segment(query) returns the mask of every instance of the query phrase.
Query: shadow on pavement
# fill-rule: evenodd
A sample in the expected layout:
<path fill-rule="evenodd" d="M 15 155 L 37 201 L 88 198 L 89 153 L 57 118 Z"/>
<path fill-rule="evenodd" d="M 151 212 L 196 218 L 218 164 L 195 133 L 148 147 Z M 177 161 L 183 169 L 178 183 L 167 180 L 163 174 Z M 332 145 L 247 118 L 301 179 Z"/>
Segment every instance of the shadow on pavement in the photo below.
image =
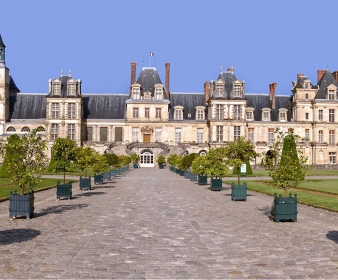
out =
<path fill-rule="evenodd" d="M 76 195 L 76 197 L 82 197 L 80 196 L 87 197 L 88 197 L 96 195 L 101 195 L 106 194 L 106 192 L 98 191 L 90 191 L 86 192 L 83 192 L 79 194 Z M 96 186 L 95 188 L 97 188 Z"/>
<path fill-rule="evenodd" d="M 41 210 L 39 213 L 34 213 L 34 217 L 40 217 L 49 214 L 60 214 L 66 211 L 68 211 L 88 207 L 88 204 L 72 204 L 68 205 L 61 205 L 51 206 Z"/>
<path fill-rule="evenodd" d="M 1 230 L 0 233 L 0 244 L 2 245 L 6 245 L 10 244 L 23 242 L 34 238 L 41 234 L 41 232 L 37 230 L 31 229 L 10 229 L 8 230 Z"/>
<path fill-rule="evenodd" d="M 333 231 L 329 231 L 326 235 L 327 238 L 335 242 L 336 243 L 338 243 L 338 231 L 334 230 Z"/>

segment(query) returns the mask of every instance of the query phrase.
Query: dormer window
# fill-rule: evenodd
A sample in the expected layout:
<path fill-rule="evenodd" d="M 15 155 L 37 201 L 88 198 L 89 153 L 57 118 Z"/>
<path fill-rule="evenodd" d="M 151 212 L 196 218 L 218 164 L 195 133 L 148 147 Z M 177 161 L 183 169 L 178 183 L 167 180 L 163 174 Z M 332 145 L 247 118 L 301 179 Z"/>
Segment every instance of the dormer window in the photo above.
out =
<path fill-rule="evenodd" d="M 155 99 L 158 100 L 162 100 L 163 98 L 163 86 L 160 84 L 156 84 L 155 87 Z"/>
<path fill-rule="evenodd" d="M 335 97 L 336 91 L 335 90 L 331 90 L 331 88 L 328 92 L 328 99 L 331 100 L 335 100 L 336 98 Z"/>
<path fill-rule="evenodd" d="M 236 83 L 234 83 L 233 86 L 233 97 L 242 97 L 241 89 L 241 85 Z"/>
<path fill-rule="evenodd" d="M 254 108 L 247 108 L 246 111 L 246 119 L 250 121 L 254 120 Z"/>
<path fill-rule="evenodd" d="M 196 120 L 204 120 L 205 118 L 205 114 L 204 107 L 202 106 L 197 106 L 196 109 Z"/>
<path fill-rule="evenodd" d="M 287 120 L 287 110 L 286 108 L 283 108 L 279 109 L 279 121 L 282 122 L 286 122 Z"/>
<path fill-rule="evenodd" d="M 183 107 L 181 106 L 175 106 L 174 109 L 174 119 L 177 120 L 182 120 L 183 118 Z"/>
<path fill-rule="evenodd" d="M 216 97 L 224 97 L 224 92 L 225 86 L 224 82 L 220 80 L 221 81 L 216 82 L 216 86 L 215 91 L 216 89 L 215 96 Z"/>
<path fill-rule="evenodd" d="M 140 88 L 138 87 L 133 87 L 132 95 L 133 93 L 132 99 L 140 99 Z"/>
<path fill-rule="evenodd" d="M 61 82 L 57 81 L 59 82 L 55 82 L 53 85 L 53 95 L 58 96 L 62 95 L 61 94 Z"/>
<path fill-rule="evenodd" d="M 73 96 L 76 94 L 76 84 L 74 83 L 68 83 L 67 86 L 68 95 Z"/>
<path fill-rule="evenodd" d="M 268 121 L 272 120 L 270 118 L 270 113 L 271 109 L 267 108 L 263 108 L 262 111 L 262 121 Z"/>

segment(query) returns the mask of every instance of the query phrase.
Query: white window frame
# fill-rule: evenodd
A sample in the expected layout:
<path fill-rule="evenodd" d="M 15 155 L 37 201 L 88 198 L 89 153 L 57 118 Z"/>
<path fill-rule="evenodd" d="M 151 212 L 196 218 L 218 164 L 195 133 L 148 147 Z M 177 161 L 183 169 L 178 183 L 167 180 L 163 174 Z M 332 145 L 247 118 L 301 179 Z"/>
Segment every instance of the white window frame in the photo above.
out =
<path fill-rule="evenodd" d="M 223 126 L 216 126 L 216 142 L 220 142 L 219 143 L 223 142 Z"/>
<path fill-rule="evenodd" d="M 241 120 L 241 105 L 234 105 L 233 108 L 233 119 L 236 120 Z"/>
<path fill-rule="evenodd" d="M 156 108 L 156 113 L 155 111 L 156 115 L 156 118 L 161 118 L 161 113 L 162 109 L 160 108 Z"/>
<path fill-rule="evenodd" d="M 318 143 L 323 143 L 323 130 L 319 130 L 318 133 Z"/>
<path fill-rule="evenodd" d="M 138 87 L 133 87 L 133 99 L 140 99 L 140 88 Z"/>
<path fill-rule="evenodd" d="M 53 95 L 58 96 L 62 95 L 61 94 L 61 84 L 60 82 L 57 82 L 53 83 Z"/>
<path fill-rule="evenodd" d="M 133 127 L 132 130 L 132 142 L 138 142 L 139 140 L 139 128 L 137 127 Z"/>
<path fill-rule="evenodd" d="M 182 129 L 180 128 L 175 128 L 175 143 L 180 143 L 182 139 L 181 140 L 182 134 Z"/>
<path fill-rule="evenodd" d="M 329 144 L 335 144 L 335 130 L 329 130 Z"/>
<path fill-rule="evenodd" d="M 133 118 L 139 118 L 139 108 L 138 107 L 134 107 L 133 110 Z"/>
<path fill-rule="evenodd" d="M 241 90 L 241 85 L 236 83 L 235 84 L 234 82 L 232 91 L 233 93 L 233 97 L 242 97 Z"/>
<path fill-rule="evenodd" d="M 215 119 L 218 120 L 223 120 L 224 118 L 224 105 L 220 104 L 216 104 L 215 109 Z"/>
<path fill-rule="evenodd" d="M 68 95 L 72 96 L 76 95 L 76 84 L 72 82 L 73 83 L 68 83 L 67 85 L 67 89 Z"/>
<path fill-rule="evenodd" d="M 50 137 L 52 141 L 56 140 L 58 137 L 58 124 L 51 124 L 51 130 Z"/>
<path fill-rule="evenodd" d="M 337 163 L 336 158 L 336 152 L 329 152 L 329 156 L 330 164 L 336 164 Z"/>
<path fill-rule="evenodd" d="M 268 143 L 273 143 L 275 139 L 274 140 L 275 134 L 274 132 L 276 131 L 272 128 L 268 128 Z"/>
<path fill-rule="evenodd" d="M 74 140 L 75 140 L 76 133 L 75 124 L 70 124 L 66 125 L 68 126 L 68 135 L 69 139 Z"/>
<path fill-rule="evenodd" d="M 69 103 L 67 104 L 68 110 L 68 119 L 75 119 L 76 117 L 76 104 L 74 103 Z"/>
<path fill-rule="evenodd" d="M 335 123 L 335 110 L 333 109 L 329 109 L 329 122 L 333 123 L 334 121 Z"/>
<path fill-rule="evenodd" d="M 234 126 L 234 141 L 240 138 L 241 136 L 241 127 L 239 126 Z"/>
<path fill-rule="evenodd" d="M 145 118 L 150 118 L 150 109 L 151 108 L 147 107 L 145 109 Z"/>
<path fill-rule="evenodd" d="M 204 129 L 202 128 L 197 128 L 197 143 L 203 143 L 203 133 Z"/>
<path fill-rule="evenodd" d="M 51 105 L 51 118 L 54 119 L 59 119 L 60 117 L 60 104 L 56 102 L 52 102 Z"/>
<path fill-rule="evenodd" d="M 160 142 L 161 142 L 162 129 L 160 128 L 155 128 L 155 141 Z"/>
<path fill-rule="evenodd" d="M 251 143 L 254 143 L 254 128 L 248 128 L 248 138 Z"/>
<path fill-rule="evenodd" d="M 174 119 L 177 120 L 183 120 L 183 107 L 181 106 L 175 106 L 174 109 Z"/>
<path fill-rule="evenodd" d="M 324 110 L 320 109 L 318 111 L 318 121 L 323 121 L 323 111 Z"/>

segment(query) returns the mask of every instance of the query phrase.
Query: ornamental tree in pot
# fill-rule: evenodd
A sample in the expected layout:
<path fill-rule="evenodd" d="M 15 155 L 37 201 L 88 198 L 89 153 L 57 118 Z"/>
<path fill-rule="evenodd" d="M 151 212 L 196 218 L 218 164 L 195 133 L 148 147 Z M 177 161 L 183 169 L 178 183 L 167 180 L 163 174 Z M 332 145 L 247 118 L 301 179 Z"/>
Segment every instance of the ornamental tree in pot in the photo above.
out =
<path fill-rule="evenodd" d="M 301 137 L 295 134 L 291 128 L 288 132 L 282 132 L 277 128 L 275 132 L 277 136 L 276 141 L 269 147 L 269 151 L 265 153 L 262 161 L 262 165 L 268 172 L 272 180 L 268 182 L 272 187 L 282 188 L 284 191 L 284 196 L 275 194 L 274 201 L 272 205 L 271 212 L 272 218 L 277 222 L 281 220 L 290 220 L 297 221 L 297 196 L 292 197 L 292 194 L 287 195 L 290 188 L 296 188 L 301 181 L 304 180 L 310 169 L 310 165 L 307 164 L 308 158 L 304 156 L 300 148 L 297 147 L 297 142 Z"/>
<path fill-rule="evenodd" d="M 163 169 L 164 168 L 164 164 L 166 161 L 165 156 L 161 154 L 159 155 L 158 156 L 156 162 L 158 163 L 159 167 L 159 169 Z"/>
<path fill-rule="evenodd" d="M 78 147 L 77 152 L 77 165 L 80 169 L 85 171 L 85 175 L 84 177 L 80 176 L 79 184 L 80 190 L 86 189 L 90 190 L 91 188 L 91 176 L 87 177 L 87 173 L 88 169 L 92 169 L 92 168 L 94 164 L 94 158 L 96 151 L 93 149 L 89 147 Z"/>
<path fill-rule="evenodd" d="M 138 154 L 134 153 L 130 155 L 131 162 L 133 162 L 133 168 L 138 168 L 139 166 L 140 156 Z"/>
<path fill-rule="evenodd" d="M 34 213 L 34 195 L 33 188 L 37 186 L 40 182 L 41 173 L 45 167 L 45 165 L 47 158 L 44 152 L 46 148 L 46 145 L 40 134 L 38 134 L 37 130 L 34 130 L 29 133 L 22 136 L 21 138 L 16 134 L 10 136 L 6 145 L 1 146 L 1 153 L 7 155 L 7 168 L 11 181 L 19 186 L 20 190 L 20 194 L 15 193 L 10 195 L 9 217 L 18 216 L 26 216 L 26 218 L 31 218 Z"/>
<path fill-rule="evenodd" d="M 207 170 L 209 163 L 208 159 L 206 155 L 200 155 L 195 158 L 192 163 L 192 167 L 191 169 L 194 174 L 198 175 L 198 185 L 207 185 Z"/>
<path fill-rule="evenodd" d="M 245 140 L 242 136 L 233 141 L 229 142 L 225 148 L 225 154 L 229 161 L 229 164 L 235 168 L 237 176 L 237 184 L 233 183 L 231 184 L 232 194 L 232 201 L 239 200 L 247 200 L 247 187 L 246 183 L 241 185 L 240 178 L 240 171 L 242 164 L 246 164 L 257 156 L 254 145 L 252 144 L 250 140 Z"/>
<path fill-rule="evenodd" d="M 199 155 L 196 153 L 192 153 L 183 157 L 182 162 L 183 169 L 185 172 L 185 177 L 190 179 L 191 175 L 191 167 L 193 160 Z"/>
<path fill-rule="evenodd" d="M 93 164 L 92 168 L 94 173 L 94 184 L 103 184 L 103 173 L 107 174 L 108 172 L 109 174 L 109 178 L 110 180 L 109 165 L 107 159 L 104 155 L 102 155 L 97 152 L 96 151 L 93 155 Z"/>
<path fill-rule="evenodd" d="M 167 161 L 172 168 L 172 171 L 176 173 L 177 163 L 178 157 L 180 157 L 176 154 L 172 154 L 168 156 Z"/>

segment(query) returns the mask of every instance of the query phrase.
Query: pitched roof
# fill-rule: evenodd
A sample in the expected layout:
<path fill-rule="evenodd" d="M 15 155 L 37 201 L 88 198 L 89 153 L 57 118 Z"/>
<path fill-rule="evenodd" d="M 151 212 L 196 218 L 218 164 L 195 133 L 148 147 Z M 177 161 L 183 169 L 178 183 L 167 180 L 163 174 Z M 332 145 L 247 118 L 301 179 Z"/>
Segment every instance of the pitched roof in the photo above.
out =
<path fill-rule="evenodd" d="M 33 94 L 17 94 L 9 96 L 9 119 L 19 119 L 23 120 L 28 119 L 41 119 L 46 118 L 46 100 L 45 95 Z"/>
<path fill-rule="evenodd" d="M 0 46 L 6 47 L 5 44 L 4 44 L 0 33 Z"/>
<path fill-rule="evenodd" d="M 84 105 L 83 109 L 84 113 L 83 119 L 125 119 L 125 109 L 126 107 L 125 102 L 128 98 L 127 94 L 93 94 L 89 95 L 83 95 Z"/>
<path fill-rule="evenodd" d="M 73 79 L 70 75 L 62 75 L 59 79 L 61 82 L 61 95 L 59 96 L 53 95 L 53 93 L 52 91 L 48 93 L 47 97 L 60 98 L 66 98 L 64 97 L 71 98 L 77 98 L 81 97 L 81 96 L 79 92 L 76 92 L 76 94 L 71 96 L 67 95 L 67 84 L 68 80 Z"/>
<path fill-rule="evenodd" d="M 170 97 L 169 118 L 169 119 L 173 119 L 174 117 L 174 107 L 177 106 L 183 106 L 183 119 L 186 120 L 190 120 L 188 119 L 195 120 L 196 118 L 196 107 L 199 106 L 204 106 L 205 108 L 205 97 L 204 93 L 177 93 L 171 92 Z M 188 117 L 189 112 L 191 113 L 191 117 Z"/>
<path fill-rule="evenodd" d="M 327 87 L 333 84 L 337 87 L 338 87 L 338 83 L 337 82 L 330 71 L 328 70 L 327 69 L 321 78 L 318 83 L 319 88 L 315 97 L 315 99 L 327 99 L 326 93 Z"/>
<path fill-rule="evenodd" d="M 19 93 L 20 91 L 16 85 L 11 75 L 9 87 L 9 92 L 12 93 Z"/>

